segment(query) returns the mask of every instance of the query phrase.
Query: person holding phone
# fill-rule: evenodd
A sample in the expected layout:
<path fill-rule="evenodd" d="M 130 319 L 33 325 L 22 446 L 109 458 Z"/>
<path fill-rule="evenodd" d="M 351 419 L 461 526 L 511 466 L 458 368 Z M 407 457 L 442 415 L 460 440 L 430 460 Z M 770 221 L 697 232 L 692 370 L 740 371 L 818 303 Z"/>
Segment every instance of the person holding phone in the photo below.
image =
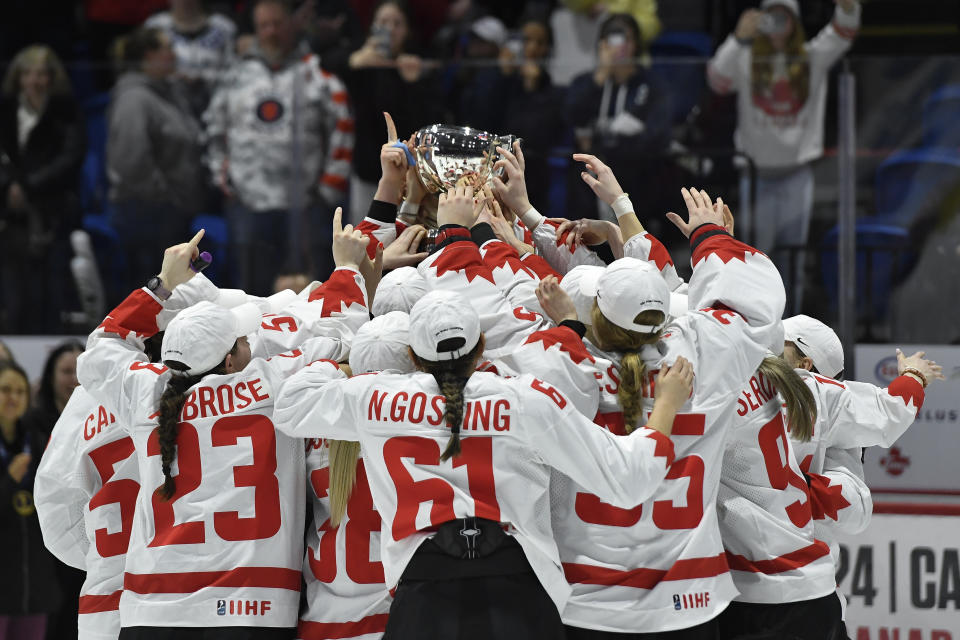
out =
<path fill-rule="evenodd" d="M 644 193 L 651 207 L 658 211 L 671 208 L 665 202 L 662 208 L 648 198 L 656 193 L 675 193 L 668 188 L 651 189 L 652 185 L 660 183 L 658 167 L 663 166 L 662 157 L 669 145 L 671 134 L 671 100 L 668 92 L 639 60 L 643 47 L 639 26 L 632 15 L 624 13 L 611 15 L 602 23 L 597 43 L 597 64 L 593 71 L 582 74 L 573 81 L 568 92 L 565 108 L 568 124 L 573 128 L 577 151 L 598 156 L 628 181 L 623 186 L 628 193 Z M 581 202 L 573 201 L 571 217 L 612 217 L 608 207 L 589 197 Z M 571 189 L 571 193 L 582 193 L 581 189 Z"/>
<path fill-rule="evenodd" d="M 823 155 L 823 137 L 828 71 L 849 48 L 859 26 L 861 9 L 858 0 L 838 0 L 832 21 L 811 40 L 806 40 L 797 0 L 763 0 L 759 9 L 749 9 L 742 14 L 735 29 L 720 46 L 708 65 L 708 83 L 719 94 L 738 93 L 736 147 L 751 157 L 757 168 L 756 201 L 754 214 L 740 216 L 738 222 L 752 224 L 753 230 L 741 230 L 741 235 L 753 238 L 755 246 L 773 258 L 793 293 L 792 308 L 796 309 L 802 301 L 803 262 L 800 255 L 791 265 L 788 252 L 777 247 L 806 244 L 813 203 L 813 162 Z M 741 209 L 749 206 L 749 179 L 741 180 Z"/>

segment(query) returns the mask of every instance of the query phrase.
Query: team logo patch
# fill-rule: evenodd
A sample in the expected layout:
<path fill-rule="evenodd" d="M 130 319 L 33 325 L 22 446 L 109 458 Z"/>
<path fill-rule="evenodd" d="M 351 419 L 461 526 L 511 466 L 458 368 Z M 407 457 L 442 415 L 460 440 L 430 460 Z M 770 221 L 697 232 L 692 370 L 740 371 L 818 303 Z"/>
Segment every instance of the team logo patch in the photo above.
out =
<path fill-rule="evenodd" d="M 709 592 L 700 592 L 696 593 L 672 594 L 673 608 L 678 611 L 697 608 L 705 608 L 709 606 L 710 602 L 710 596 Z"/>
<path fill-rule="evenodd" d="M 217 601 L 217 615 L 222 616 L 226 615 L 226 601 L 221 599 Z"/>
<path fill-rule="evenodd" d="M 895 446 L 890 448 L 888 454 L 881 458 L 880 463 L 885 469 L 888 474 L 894 476 L 900 476 L 910 465 L 910 457 L 903 454 L 900 447 Z"/>
<path fill-rule="evenodd" d="M 275 122 L 283 116 L 284 112 L 284 106 L 278 101 L 272 98 L 268 98 L 261 101 L 257 106 L 256 112 L 258 119 L 263 122 L 270 123 Z"/>

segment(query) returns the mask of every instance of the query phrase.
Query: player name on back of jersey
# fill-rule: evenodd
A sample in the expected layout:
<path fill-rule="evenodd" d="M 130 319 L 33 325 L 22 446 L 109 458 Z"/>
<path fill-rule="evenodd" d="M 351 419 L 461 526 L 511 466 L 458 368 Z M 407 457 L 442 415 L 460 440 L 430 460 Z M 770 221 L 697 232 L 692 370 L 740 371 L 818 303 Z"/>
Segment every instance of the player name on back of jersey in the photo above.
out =
<path fill-rule="evenodd" d="M 440 395 L 428 396 L 422 392 L 410 394 L 404 391 L 394 392 L 374 390 L 369 401 L 367 419 L 376 422 L 405 422 L 438 426 L 444 423 L 445 399 Z M 508 400 L 500 398 L 483 400 L 467 401 L 464 406 L 462 431 L 490 431 L 505 432 L 510 430 L 511 417 L 510 412 L 511 407 Z"/>
<path fill-rule="evenodd" d="M 115 416 L 102 406 L 98 406 L 91 413 L 87 415 L 82 424 L 84 440 L 89 441 L 93 439 L 105 429 L 115 424 L 116 420 Z"/>
<path fill-rule="evenodd" d="M 195 419 L 221 416 L 241 411 L 256 403 L 270 399 L 269 395 L 262 390 L 262 382 L 258 377 L 251 380 L 243 380 L 230 384 L 223 384 L 216 387 L 206 386 L 200 386 L 191 391 L 184 403 L 181 415 L 181 421 L 187 421 Z"/>
<path fill-rule="evenodd" d="M 744 417 L 747 413 L 761 408 L 768 402 L 777 397 L 777 391 L 772 382 L 766 379 L 761 373 L 757 372 L 749 380 L 749 391 L 744 389 L 737 401 L 738 407 L 737 414 Z"/>

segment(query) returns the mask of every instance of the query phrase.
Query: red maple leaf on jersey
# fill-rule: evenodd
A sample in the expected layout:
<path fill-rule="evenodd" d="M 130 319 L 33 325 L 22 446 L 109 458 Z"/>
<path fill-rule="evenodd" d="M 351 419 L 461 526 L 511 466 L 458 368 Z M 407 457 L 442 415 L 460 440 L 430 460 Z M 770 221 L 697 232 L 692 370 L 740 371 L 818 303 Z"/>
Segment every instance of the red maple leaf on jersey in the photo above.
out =
<path fill-rule="evenodd" d="M 522 272 L 535 279 L 535 275 L 532 271 L 522 264 L 514 249 L 501 241 L 491 242 L 486 244 L 482 252 L 484 264 L 492 270 L 499 268 L 509 267 L 514 274 Z"/>
<path fill-rule="evenodd" d="M 118 334 L 122 339 L 126 339 L 132 330 L 138 337 L 146 337 L 154 335 L 159 330 L 156 321 L 157 314 L 161 309 L 160 303 L 142 289 L 138 289 L 130 294 L 120 305 L 113 309 L 110 313 L 98 327 L 106 332 Z"/>
<path fill-rule="evenodd" d="M 560 351 L 567 353 L 574 363 L 579 364 L 585 360 L 595 361 L 586 349 L 582 341 L 575 332 L 567 327 L 557 327 L 546 330 L 534 332 L 528 338 L 524 344 L 531 344 L 537 342 L 543 342 L 545 351 L 554 345 L 559 345 Z"/>
<path fill-rule="evenodd" d="M 659 240 L 650 233 L 644 233 L 644 237 L 650 241 L 651 245 L 649 252 L 649 259 L 652 260 L 661 272 L 666 266 L 674 264 L 669 253 Z"/>
<path fill-rule="evenodd" d="M 818 474 L 809 473 L 813 458 L 813 455 L 807 455 L 799 466 L 808 479 L 811 510 L 814 519 L 824 520 L 827 515 L 834 520 L 838 521 L 838 510 L 851 505 L 842 495 L 842 485 L 831 485 L 829 478 Z"/>
<path fill-rule="evenodd" d="M 354 279 L 354 272 L 347 269 L 335 271 L 327 281 L 315 289 L 307 299 L 312 302 L 322 298 L 321 317 L 328 317 L 335 312 L 342 312 L 344 303 L 348 307 L 354 303 L 364 307 L 364 295 Z"/>
<path fill-rule="evenodd" d="M 808 474 L 810 490 L 810 502 L 813 518 L 817 520 L 825 520 L 827 516 L 835 521 L 839 520 L 837 511 L 851 505 L 843 496 L 841 484 L 831 485 L 829 478 L 818 474 Z"/>
<path fill-rule="evenodd" d="M 758 250 L 741 242 L 726 234 L 718 234 L 710 237 L 700 243 L 695 250 L 692 259 L 695 266 L 710 255 L 717 255 L 725 264 L 734 259 L 744 262 L 747 254 L 763 254 Z M 721 229 L 713 225 L 704 227 L 702 233 L 714 229 Z"/>
<path fill-rule="evenodd" d="M 437 278 L 448 272 L 459 273 L 463 272 L 469 283 L 479 277 L 484 279 L 495 285 L 495 281 L 491 269 L 483 263 L 478 249 L 475 244 L 469 241 L 460 241 L 444 247 L 438 255 L 432 266 L 436 269 Z"/>

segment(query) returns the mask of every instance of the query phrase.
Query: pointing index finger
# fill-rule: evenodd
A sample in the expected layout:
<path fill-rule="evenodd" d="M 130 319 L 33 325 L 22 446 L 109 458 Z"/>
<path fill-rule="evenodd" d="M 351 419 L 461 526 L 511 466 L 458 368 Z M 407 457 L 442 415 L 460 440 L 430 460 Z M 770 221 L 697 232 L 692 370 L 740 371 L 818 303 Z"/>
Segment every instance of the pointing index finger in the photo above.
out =
<path fill-rule="evenodd" d="M 337 207 L 334 214 L 333 219 L 333 230 L 335 234 L 343 232 L 342 219 L 342 207 Z"/>
<path fill-rule="evenodd" d="M 398 137 L 396 127 L 391 115 L 385 111 L 383 113 L 385 119 L 387 132 L 387 142 L 390 143 L 398 140 Z"/>

